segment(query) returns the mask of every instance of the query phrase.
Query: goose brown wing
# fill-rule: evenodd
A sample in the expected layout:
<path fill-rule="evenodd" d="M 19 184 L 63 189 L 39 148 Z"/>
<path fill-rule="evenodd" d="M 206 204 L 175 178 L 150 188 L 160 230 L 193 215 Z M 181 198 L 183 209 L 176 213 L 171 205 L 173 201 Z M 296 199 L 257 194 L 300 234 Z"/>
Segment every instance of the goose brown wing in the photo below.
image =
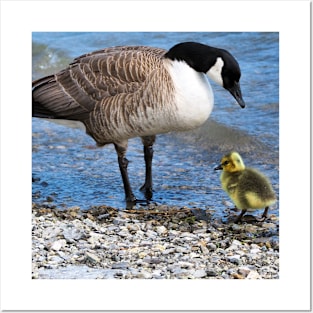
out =
<path fill-rule="evenodd" d="M 125 93 L 130 94 L 138 90 L 149 74 L 152 71 L 161 64 L 161 57 L 166 52 L 162 49 L 147 47 L 137 46 L 135 47 L 116 47 L 104 49 L 83 55 L 77 58 L 65 69 L 56 74 L 37 80 L 33 82 L 33 116 L 38 117 L 69 119 L 83 121 L 88 119 L 89 115 L 100 101 L 108 97 L 113 97 L 118 94 Z"/>

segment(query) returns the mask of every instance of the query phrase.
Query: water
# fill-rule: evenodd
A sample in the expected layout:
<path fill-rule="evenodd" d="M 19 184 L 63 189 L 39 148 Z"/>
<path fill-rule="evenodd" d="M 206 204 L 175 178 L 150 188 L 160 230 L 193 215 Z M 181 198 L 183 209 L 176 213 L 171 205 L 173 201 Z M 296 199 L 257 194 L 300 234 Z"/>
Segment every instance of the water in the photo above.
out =
<path fill-rule="evenodd" d="M 147 45 L 161 47 L 167 49 L 178 42 L 187 41 L 196 41 L 229 50 L 239 62 L 242 72 L 241 87 L 246 106 L 242 110 L 229 93 L 212 82 L 215 99 L 215 106 L 208 122 L 197 130 L 176 134 L 159 135 L 154 148 L 153 173 L 155 191 L 153 200 L 158 203 L 216 209 L 216 214 L 221 214 L 225 208 L 224 200 L 229 200 L 220 187 L 219 173 L 212 170 L 218 164 L 222 155 L 230 150 L 235 149 L 241 153 L 247 165 L 258 168 L 269 176 L 277 195 L 279 191 L 279 33 L 186 33 L 182 32 L 176 33 L 82 33 L 33 33 L 33 79 L 53 73 L 65 67 L 75 57 L 88 52 L 110 46 L 121 45 Z M 33 179 L 33 202 L 45 202 L 49 196 L 51 202 L 59 207 L 77 205 L 83 208 L 104 204 L 121 208 L 125 208 L 123 188 L 114 148 L 110 145 L 96 149 L 93 140 L 79 129 L 70 128 L 43 120 L 33 118 Z M 143 197 L 138 190 L 144 180 L 144 169 L 143 154 L 140 139 L 130 139 L 128 154 L 130 179 L 137 198 Z M 278 215 L 278 203 L 272 212 Z"/>

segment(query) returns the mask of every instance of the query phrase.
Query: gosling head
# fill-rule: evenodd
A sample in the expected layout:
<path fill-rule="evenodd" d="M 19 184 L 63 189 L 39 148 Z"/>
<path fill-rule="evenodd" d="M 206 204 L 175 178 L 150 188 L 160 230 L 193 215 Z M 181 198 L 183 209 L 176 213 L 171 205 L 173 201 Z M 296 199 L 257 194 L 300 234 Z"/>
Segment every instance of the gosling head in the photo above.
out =
<path fill-rule="evenodd" d="M 243 161 L 239 153 L 235 152 L 232 152 L 222 157 L 221 162 L 218 166 L 213 169 L 216 170 L 222 170 L 226 172 L 232 173 L 242 171 L 245 169 L 245 166 Z"/>

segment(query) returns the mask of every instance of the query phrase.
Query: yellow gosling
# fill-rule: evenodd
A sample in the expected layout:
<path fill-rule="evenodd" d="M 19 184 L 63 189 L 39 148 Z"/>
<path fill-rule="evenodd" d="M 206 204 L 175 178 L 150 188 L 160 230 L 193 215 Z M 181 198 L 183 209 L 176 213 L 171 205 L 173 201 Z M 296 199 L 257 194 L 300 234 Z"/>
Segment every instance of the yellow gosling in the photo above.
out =
<path fill-rule="evenodd" d="M 240 155 L 236 152 L 231 152 L 223 157 L 220 164 L 214 170 L 223 170 L 220 177 L 222 188 L 229 196 L 236 206 L 241 212 L 235 222 L 239 222 L 247 211 L 253 211 L 259 209 L 265 208 L 261 221 L 266 219 L 269 207 L 276 202 L 276 196 L 269 180 L 261 173 L 255 169 L 251 168 L 246 168 Z"/>

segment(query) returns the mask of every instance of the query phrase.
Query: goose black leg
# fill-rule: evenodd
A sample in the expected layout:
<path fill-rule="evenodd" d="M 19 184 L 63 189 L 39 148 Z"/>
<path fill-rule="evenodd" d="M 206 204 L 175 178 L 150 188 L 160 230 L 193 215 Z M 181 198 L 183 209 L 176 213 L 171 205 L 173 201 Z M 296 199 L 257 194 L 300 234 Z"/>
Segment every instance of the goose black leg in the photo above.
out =
<path fill-rule="evenodd" d="M 155 136 L 147 136 L 141 138 L 144 146 L 144 157 L 146 169 L 145 178 L 145 182 L 140 189 L 140 191 L 144 192 L 145 196 L 147 200 L 151 200 L 153 195 L 152 182 L 152 169 L 153 149 L 153 145 L 155 141 Z"/>
<path fill-rule="evenodd" d="M 127 168 L 129 162 L 125 156 L 127 149 L 127 140 L 126 142 L 116 143 L 114 143 L 115 148 L 118 156 L 118 162 L 123 182 L 126 200 L 126 208 L 129 209 L 136 205 L 136 198 L 133 193 L 130 185 Z"/>

